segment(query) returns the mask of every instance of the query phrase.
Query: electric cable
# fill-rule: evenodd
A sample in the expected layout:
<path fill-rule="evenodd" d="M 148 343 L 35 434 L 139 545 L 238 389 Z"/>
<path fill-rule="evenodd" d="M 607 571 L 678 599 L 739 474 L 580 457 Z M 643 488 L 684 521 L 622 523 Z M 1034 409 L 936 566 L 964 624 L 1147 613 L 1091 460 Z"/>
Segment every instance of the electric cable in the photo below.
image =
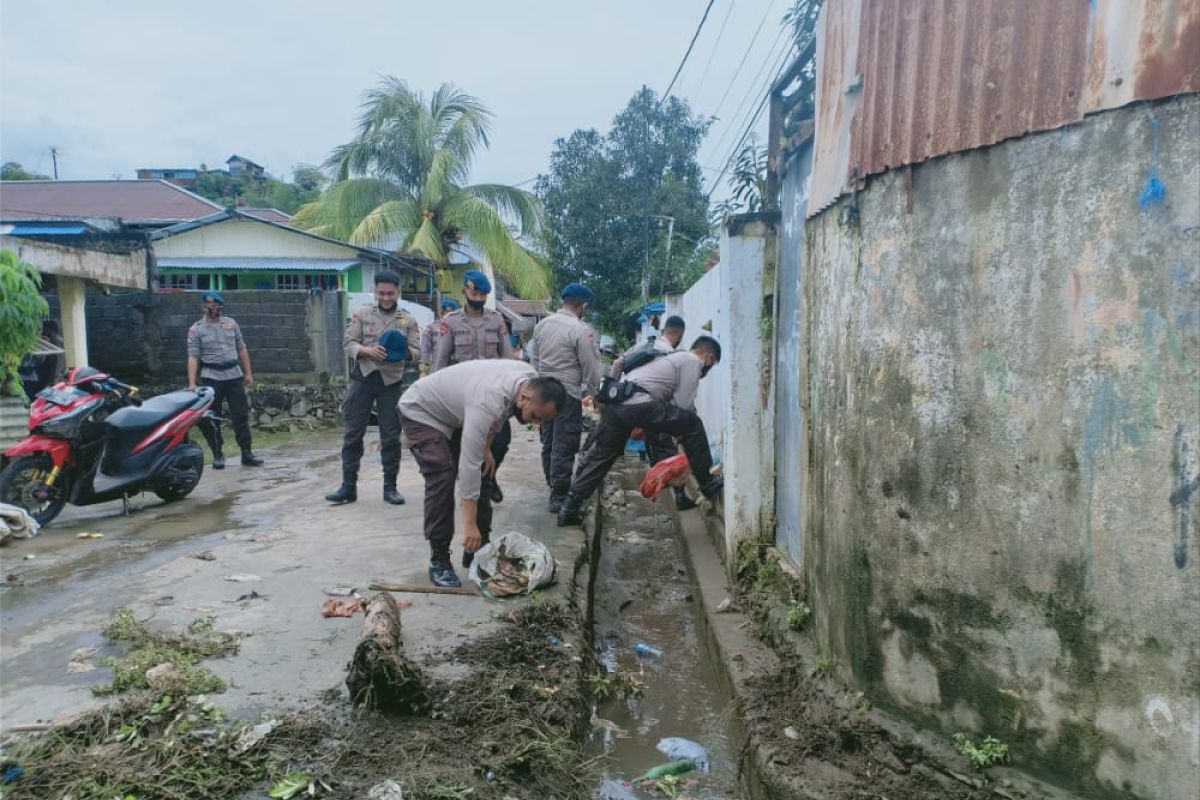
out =
<path fill-rule="evenodd" d="M 760 80 L 766 69 L 770 75 L 776 74 L 785 63 L 791 51 L 790 39 L 785 41 L 783 36 L 779 36 L 775 41 L 759 69 L 752 79 L 746 92 L 731 116 L 731 121 L 710 151 L 713 156 L 722 152 L 725 143 L 730 134 L 740 130 L 745 118 L 741 116 L 743 109 L 752 105 L 752 98 L 756 97 L 756 92 L 762 92 Z M 767 93 L 776 79 L 772 77 L 766 88 Z M 782 40 L 784 45 L 782 50 L 774 52 Z"/>
<path fill-rule="evenodd" d="M 728 8 L 703 71 L 697 87 L 693 93 L 694 97 L 698 100 L 713 62 L 718 51 L 725 29 L 737 0 L 730 0 Z"/>
<path fill-rule="evenodd" d="M 662 95 L 659 101 L 660 105 L 670 94 L 691 53 L 701 31 L 716 0 L 709 0 L 702 17 L 684 55 L 677 68 L 667 88 Z"/>
<path fill-rule="evenodd" d="M 735 70 L 730 82 L 716 107 L 710 116 L 717 116 L 734 85 L 744 65 L 752 50 L 776 0 L 770 0 L 770 1 L 738 66 Z"/>

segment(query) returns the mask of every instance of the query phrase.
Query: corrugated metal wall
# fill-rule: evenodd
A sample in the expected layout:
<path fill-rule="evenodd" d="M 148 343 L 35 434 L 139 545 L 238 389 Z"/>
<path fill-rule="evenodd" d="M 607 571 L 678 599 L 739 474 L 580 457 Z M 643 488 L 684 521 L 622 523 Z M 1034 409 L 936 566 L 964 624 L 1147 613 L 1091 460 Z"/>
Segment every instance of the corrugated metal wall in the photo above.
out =
<path fill-rule="evenodd" d="M 867 176 L 948 153 L 984 146 L 1032 131 L 1050 129 L 1081 120 L 1085 114 L 1143 100 L 1200 90 L 1200 0 L 828 0 L 819 26 L 816 135 L 810 217 Z"/>

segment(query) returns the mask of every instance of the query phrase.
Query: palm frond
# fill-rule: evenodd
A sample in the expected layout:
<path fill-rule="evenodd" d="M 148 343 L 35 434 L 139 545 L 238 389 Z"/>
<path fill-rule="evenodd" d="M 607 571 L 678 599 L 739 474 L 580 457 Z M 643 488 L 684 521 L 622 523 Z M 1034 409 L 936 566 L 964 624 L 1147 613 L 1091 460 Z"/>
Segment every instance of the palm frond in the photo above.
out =
<path fill-rule="evenodd" d="M 540 299 L 549 296 L 550 278 L 548 267 L 515 240 L 498 210 L 481 198 L 469 193 L 463 192 L 452 195 L 443 206 L 442 225 L 459 227 L 475 248 L 481 251 L 496 271 L 505 277 L 522 296 L 532 299 Z"/>
<path fill-rule="evenodd" d="M 402 195 L 392 183 L 374 178 L 353 178 L 335 183 L 316 200 L 303 206 L 297 211 L 294 220 L 298 227 L 331 237 L 348 240 L 365 217 L 383 204 L 393 200 L 402 199 Z"/>
<path fill-rule="evenodd" d="M 517 222 L 520 227 L 520 235 L 524 238 L 534 238 L 540 235 L 543 221 L 540 203 L 535 195 L 517 188 L 500 184 L 479 184 L 465 187 L 464 191 L 483 200 L 504 215 Z"/>
<path fill-rule="evenodd" d="M 426 216 L 405 243 L 405 252 L 422 255 L 434 262 L 439 268 L 444 268 L 448 262 L 448 259 L 440 229 L 433 219 Z"/>
<path fill-rule="evenodd" d="M 418 203 L 408 198 L 383 202 L 366 214 L 350 234 L 347 240 L 353 244 L 368 245 L 377 245 L 389 235 L 399 233 L 409 234 L 420 226 L 422 220 Z"/>

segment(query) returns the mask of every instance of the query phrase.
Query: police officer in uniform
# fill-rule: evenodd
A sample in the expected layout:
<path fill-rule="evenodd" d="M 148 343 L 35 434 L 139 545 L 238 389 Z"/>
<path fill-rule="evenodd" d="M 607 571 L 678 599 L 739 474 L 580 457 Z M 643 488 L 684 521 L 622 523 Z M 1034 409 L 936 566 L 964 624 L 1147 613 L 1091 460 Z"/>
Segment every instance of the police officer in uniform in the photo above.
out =
<path fill-rule="evenodd" d="M 540 429 L 543 471 L 550 491 L 548 510 L 556 514 L 566 499 L 583 430 L 581 399 L 585 393 L 593 393 L 599 388 L 601 369 L 593 330 L 581 320 L 593 293 L 581 283 L 570 283 L 561 291 L 563 307 L 537 324 L 532 336 L 533 350 L 530 363 L 540 376 L 557 378 L 565 387 L 569 397 L 553 419 L 542 422 Z"/>
<path fill-rule="evenodd" d="M 583 517 L 583 504 L 597 488 L 614 462 L 623 454 L 628 437 L 633 428 L 640 427 L 649 435 L 661 432 L 681 440 L 692 472 L 706 497 L 713 498 L 721 492 L 724 479 L 710 474 L 712 463 L 708 440 L 703 423 L 694 410 L 694 402 L 700 380 L 721 358 L 720 344 L 712 337 L 699 336 L 690 349 L 657 358 L 627 373 L 622 383 L 630 392 L 621 402 L 605 404 L 591 442 L 583 454 L 566 499 L 558 515 L 558 526 L 581 524 Z"/>
<path fill-rule="evenodd" d="M 420 368 L 422 377 L 431 371 L 435 356 L 437 344 L 439 340 L 440 324 L 440 319 L 444 319 L 448 314 L 458 309 L 459 305 L 453 298 L 444 297 L 440 305 L 440 318 L 432 320 L 421 332 L 421 345 Z"/>
<path fill-rule="evenodd" d="M 636 345 L 614 361 L 610 373 L 613 378 L 620 377 L 623 371 L 625 359 L 638 350 L 649 347 L 657 352 L 667 355 L 678 351 L 686 329 L 685 322 L 681 316 L 673 315 L 667 318 L 663 326 L 661 334 L 647 343 Z M 652 434 L 646 433 L 646 443 L 651 465 L 656 464 L 666 458 L 676 455 L 678 450 L 672 437 L 664 433 Z M 673 489 L 677 509 L 681 511 L 695 508 L 697 503 L 687 495 L 686 488 L 676 485 Z"/>
<path fill-rule="evenodd" d="M 470 270 L 464 273 L 464 307 L 445 316 L 439 325 L 439 337 L 432 372 L 453 364 L 477 359 L 514 358 L 503 314 L 485 308 L 486 299 L 492 288 L 489 278 L 482 271 Z M 494 437 L 491 447 L 497 469 L 504 459 L 511 441 L 511 426 L 506 418 Z M 488 491 L 493 502 L 502 502 L 503 495 L 493 473 L 485 483 L 484 491 Z"/>
<path fill-rule="evenodd" d="M 383 500 L 396 506 L 405 502 L 396 485 L 400 461 L 400 427 L 397 409 L 406 362 L 420 357 L 420 334 L 417 321 L 399 306 L 401 276 L 389 271 L 382 271 L 375 274 L 375 305 L 358 311 L 353 317 L 344 335 L 345 353 L 356 361 L 343 408 L 345 430 L 342 451 L 342 483 L 338 489 L 324 498 L 335 505 L 355 502 L 357 498 L 356 486 L 360 462 L 364 451 L 363 441 L 372 409 L 376 411 L 379 423 L 383 474 Z"/>
<path fill-rule="evenodd" d="M 207 291 L 201 294 L 203 318 L 191 326 L 187 335 L 187 358 L 188 388 L 196 389 L 198 375 L 201 383 L 214 389 L 213 412 L 220 415 L 224 403 L 228 401 L 230 418 L 241 453 L 242 466 L 260 466 L 264 461 L 252 452 L 252 442 L 248 416 L 249 406 L 245 390 L 254 384 L 249 355 L 239 327 L 235 320 L 223 316 L 224 299 L 218 291 Z M 222 448 L 223 440 L 217 427 L 213 448 L 213 469 L 222 469 L 226 466 Z"/>

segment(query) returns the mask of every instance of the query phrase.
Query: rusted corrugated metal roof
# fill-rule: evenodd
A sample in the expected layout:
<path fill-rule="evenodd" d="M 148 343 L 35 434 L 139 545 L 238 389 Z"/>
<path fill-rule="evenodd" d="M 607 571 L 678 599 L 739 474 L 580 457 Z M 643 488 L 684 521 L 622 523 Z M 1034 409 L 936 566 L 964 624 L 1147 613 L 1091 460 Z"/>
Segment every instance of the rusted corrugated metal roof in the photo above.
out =
<path fill-rule="evenodd" d="M 1088 113 L 1147 99 L 1200 90 L 1200 0 L 827 0 L 819 26 L 816 135 L 809 215 L 817 213 L 863 178 L 899 166 L 1079 121 Z"/>

